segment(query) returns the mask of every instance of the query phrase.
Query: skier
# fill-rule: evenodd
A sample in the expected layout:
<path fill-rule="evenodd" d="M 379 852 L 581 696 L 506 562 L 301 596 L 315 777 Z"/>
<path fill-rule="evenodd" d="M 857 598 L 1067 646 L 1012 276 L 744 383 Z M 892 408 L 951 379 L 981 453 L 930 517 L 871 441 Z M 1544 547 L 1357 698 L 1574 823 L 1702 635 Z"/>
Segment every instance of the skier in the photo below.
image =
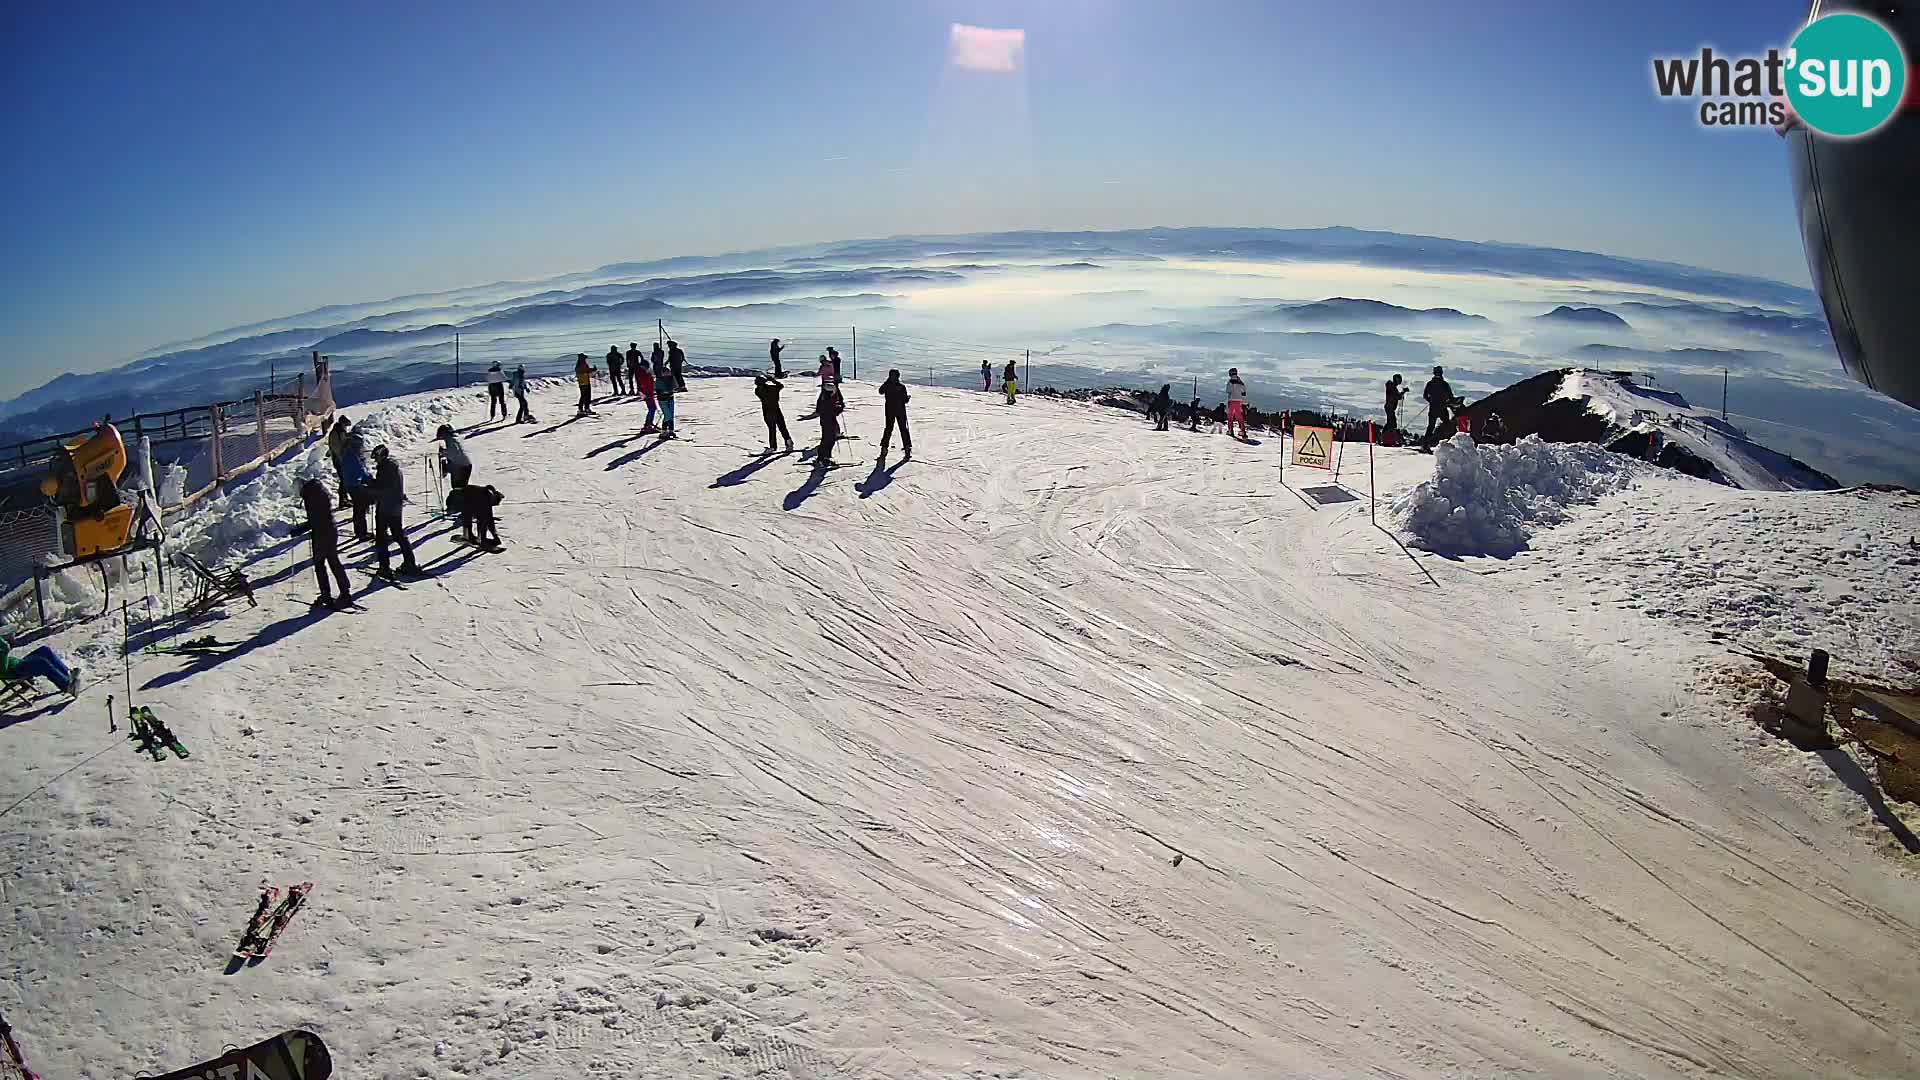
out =
<path fill-rule="evenodd" d="M 755 393 L 760 402 L 763 416 L 768 432 L 768 454 L 776 450 L 776 434 L 784 440 L 786 452 L 793 452 L 793 443 L 779 401 L 779 396 L 785 385 L 777 379 L 761 375 L 755 375 Z"/>
<path fill-rule="evenodd" d="M 309 478 L 300 486 L 299 493 L 304 505 L 312 559 L 320 593 L 312 605 L 316 607 L 339 608 L 350 604 L 351 592 L 346 574 L 338 553 L 338 535 L 330 497 L 318 478 Z M 338 586 L 337 597 L 330 586 L 329 572 Z"/>
<path fill-rule="evenodd" d="M 992 368 L 989 361 L 983 358 L 981 362 L 981 372 L 983 379 L 983 391 L 991 391 Z"/>
<path fill-rule="evenodd" d="M 897 425 L 901 434 L 903 449 L 903 460 L 910 460 L 912 456 L 911 438 L 906 409 L 911 396 L 901 381 L 898 369 L 891 369 L 878 391 L 884 400 L 885 425 L 880 445 L 879 460 L 884 463 L 892 434 Z"/>
<path fill-rule="evenodd" d="M 1437 365 L 1433 370 L 1433 376 L 1423 389 L 1423 398 L 1429 406 L 1428 426 L 1422 441 L 1429 446 L 1433 445 L 1441 433 L 1445 431 L 1451 417 L 1449 411 L 1454 395 L 1444 376 L 1443 368 Z"/>
<path fill-rule="evenodd" d="M 1249 439 L 1245 417 L 1245 410 L 1247 398 L 1247 389 L 1236 368 L 1230 368 L 1227 392 L 1227 431 L 1230 436 L 1234 436 L 1235 425 L 1239 430 L 1238 438 L 1244 441 Z"/>
<path fill-rule="evenodd" d="M 626 394 L 623 358 L 617 346 L 610 346 L 606 359 L 612 395 L 619 396 Z"/>
<path fill-rule="evenodd" d="M 1164 384 L 1151 400 L 1148 409 L 1148 417 L 1154 424 L 1155 430 L 1162 431 L 1169 430 L 1171 411 L 1170 384 Z"/>
<path fill-rule="evenodd" d="M 833 384 L 835 380 L 836 369 L 826 353 L 822 353 L 819 358 L 819 366 L 816 374 L 823 388 Z"/>
<path fill-rule="evenodd" d="M 73 697 L 78 697 L 81 668 L 77 665 L 70 666 L 49 646 L 43 645 L 22 657 L 14 657 L 10 641 L 0 635 L 0 683 L 30 683 L 35 678 L 45 678 L 59 690 Z M 320 494 L 324 502 L 326 495 L 323 487 Z"/>
<path fill-rule="evenodd" d="M 1201 398 L 1195 397 L 1190 403 L 1190 431 L 1197 432 L 1201 413 Z"/>
<path fill-rule="evenodd" d="M 828 345 L 827 354 L 831 364 L 834 384 L 842 383 L 842 362 L 836 348 Z"/>
<path fill-rule="evenodd" d="M 678 381 L 676 371 L 671 369 L 656 345 L 653 364 L 655 389 L 661 412 L 661 439 L 677 439 L 675 417 L 675 395 Z M 678 347 L 674 345 L 672 355 L 679 356 Z"/>
<path fill-rule="evenodd" d="M 524 363 L 516 366 L 511 378 L 512 389 L 517 401 L 518 407 L 515 424 L 534 422 L 527 397 L 527 380 Z"/>
<path fill-rule="evenodd" d="M 477 486 L 468 484 L 449 492 L 447 500 L 448 510 L 459 515 L 464 524 L 470 522 L 469 531 L 463 535 L 464 539 L 490 551 L 498 551 L 503 548 L 498 532 L 493 507 L 503 500 L 501 493 L 491 485 Z"/>
<path fill-rule="evenodd" d="M 465 487 L 470 481 L 473 466 L 470 458 L 456 432 L 450 425 L 442 424 L 437 429 L 435 439 L 442 443 L 438 455 L 441 473 L 449 478 L 450 486 L 454 488 Z"/>
<path fill-rule="evenodd" d="M 1011 405 L 1016 404 L 1018 391 L 1016 362 L 1010 360 L 1006 365 L 1003 372 L 1003 389 L 1006 395 L 1006 404 Z"/>
<path fill-rule="evenodd" d="M 685 356 L 677 342 L 669 339 L 667 343 L 668 353 L 668 363 L 673 379 L 673 392 L 686 392 L 687 386 L 684 377 Z M 671 427 L 670 419 L 667 426 Z"/>
<path fill-rule="evenodd" d="M 576 360 L 575 375 L 580 392 L 577 416 L 593 415 L 592 404 L 592 388 L 593 368 L 589 365 L 586 353 L 579 353 Z"/>
<path fill-rule="evenodd" d="M 489 423 L 494 419 L 496 408 L 500 419 L 504 421 L 507 416 L 505 396 L 505 384 L 506 378 L 501 364 L 497 360 L 492 362 L 486 371 L 486 380 L 489 397 Z"/>
<path fill-rule="evenodd" d="M 630 395 L 635 395 L 639 394 L 638 383 L 638 374 L 642 366 L 642 358 L 636 342 L 630 342 L 629 347 L 625 355 L 626 365 L 627 388 Z"/>
<path fill-rule="evenodd" d="M 1397 411 L 1408 391 L 1403 382 L 1402 376 L 1396 373 L 1385 386 L 1385 410 L 1386 418 L 1385 431 L 1398 432 Z"/>
<path fill-rule="evenodd" d="M 399 465 L 390 457 L 387 447 L 383 444 L 374 448 L 375 477 L 371 485 L 375 511 L 375 541 L 378 564 L 377 576 L 390 581 L 394 579 L 388 556 L 388 542 L 396 542 L 403 559 L 399 574 L 414 576 L 422 574 L 404 527 L 403 508 L 406 501 L 403 479 Z"/>
<path fill-rule="evenodd" d="M 769 348 L 772 376 L 775 381 L 784 377 L 782 366 L 782 356 L 783 346 L 780 338 L 772 338 Z"/>
<path fill-rule="evenodd" d="M 655 420 L 657 412 L 656 383 L 650 364 L 636 351 L 632 354 L 636 359 L 633 371 L 634 389 L 643 397 L 648 409 L 647 418 L 641 430 L 641 435 L 657 431 Z"/>
<path fill-rule="evenodd" d="M 844 402 L 837 388 L 829 382 L 823 382 L 817 403 L 815 416 L 820 420 L 821 440 L 815 461 L 816 468 L 825 468 L 833 465 L 832 452 L 835 443 L 840 437 L 839 417 L 844 408 Z"/>
<path fill-rule="evenodd" d="M 339 462 L 341 480 L 353 508 L 355 539 L 366 540 L 372 536 L 367 524 L 367 513 L 373 502 L 372 478 L 366 463 L 364 442 L 357 429 L 352 428 L 349 421 L 344 418 L 335 426 L 348 429 L 342 439 Z"/>

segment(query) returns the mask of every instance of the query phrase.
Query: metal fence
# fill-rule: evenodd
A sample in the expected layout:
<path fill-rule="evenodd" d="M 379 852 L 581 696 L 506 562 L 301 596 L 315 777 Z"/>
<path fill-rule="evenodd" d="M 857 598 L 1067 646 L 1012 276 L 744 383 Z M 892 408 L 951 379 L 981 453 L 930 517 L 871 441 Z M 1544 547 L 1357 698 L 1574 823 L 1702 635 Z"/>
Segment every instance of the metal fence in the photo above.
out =
<path fill-rule="evenodd" d="M 151 491 L 163 521 L 261 466 L 304 439 L 321 418 L 308 415 L 308 376 L 303 373 L 250 397 L 102 420 L 116 424 L 128 446 L 128 466 L 120 481 L 121 496 L 129 504 Z M 61 447 L 93 435 L 93 427 L 0 448 L 0 610 L 20 600 L 37 567 L 61 562 L 60 519 L 56 506 L 37 487 Z"/>

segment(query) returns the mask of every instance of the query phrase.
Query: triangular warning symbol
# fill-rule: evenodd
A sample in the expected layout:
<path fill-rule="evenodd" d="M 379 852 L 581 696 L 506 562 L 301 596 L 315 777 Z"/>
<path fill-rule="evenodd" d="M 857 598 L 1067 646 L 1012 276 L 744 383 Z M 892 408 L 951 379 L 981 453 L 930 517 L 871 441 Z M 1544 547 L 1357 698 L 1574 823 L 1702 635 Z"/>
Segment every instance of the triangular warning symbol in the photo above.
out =
<path fill-rule="evenodd" d="M 1324 457 L 1327 449 L 1322 445 L 1318 431 L 1309 431 L 1305 442 L 1298 452 L 1298 456 L 1314 458 Z"/>

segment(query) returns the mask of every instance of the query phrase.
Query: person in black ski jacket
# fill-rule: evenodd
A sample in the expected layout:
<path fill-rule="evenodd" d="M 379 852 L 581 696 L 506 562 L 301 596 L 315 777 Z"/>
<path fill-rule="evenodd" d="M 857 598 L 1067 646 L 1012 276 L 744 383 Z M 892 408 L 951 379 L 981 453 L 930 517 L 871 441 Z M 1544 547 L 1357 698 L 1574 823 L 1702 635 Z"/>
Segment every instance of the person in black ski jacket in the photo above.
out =
<path fill-rule="evenodd" d="M 312 557 L 319 590 L 314 606 L 333 608 L 343 607 L 350 603 L 351 592 L 346 574 L 338 553 L 338 533 L 333 513 L 334 508 L 330 494 L 320 479 L 308 478 L 298 490 L 304 507 Z M 338 586 L 337 597 L 330 586 L 329 571 Z"/>
<path fill-rule="evenodd" d="M 816 453 L 815 466 L 821 468 L 833 466 L 832 451 L 835 443 L 840 437 L 839 417 L 845 405 L 837 388 L 831 384 L 826 384 L 821 387 L 815 414 L 819 421 L 821 430 L 821 442 Z"/>
<path fill-rule="evenodd" d="M 1162 431 L 1169 430 L 1171 406 L 1170 395 L 1170 384 L 1163 384 L 1149 405 L 1149 418 L 1154 421 L 1155 430 Z"/>
<path fill-rule="evenodd" d="M 784 347 L 780 338 L 773 338 L 770 343 L 769 350 L 771 365 L 771 377 L 776 380 L 782 379 L 784 375 L 782 364 L 782 352 Z"/>
<path fill-rule="evenodd" d="M 1428 427 L 1422 442 L 1433 444 L 1437 438 L 1445 438 L 1451 425 L 1450 409 L 1455 396 L 1444 376 L 1443 367 L 1437 366 L 1433 370 L 1433 376 L 1423 389 L 1423 397 L 1429 408 Z"/>
<path fill-rule="evenodd" d="M 1398 432 L 1397 411 L 1408 391 L 1401 376 L 1396 374 L 1385 385 L 1385 407 L 1386 421 L 1385 430 Z"/>
<path fill-rule="evenodd" d="M 755 393 L 761 404 L 762 414 L 768 430 L 768 453 L 773 452 L 777 448 L 776 435 L 784 440 L 786 452 L 791 452 L 793 448 L 792 438 L 785 421 L 779 398 L 785 385 L 777 379 L 762 375 L 755 375 Z"/>
<path fill-rule="evenodd" d="M 896 425 L 901 433 L 904 459 L 912 459 L 912 444 L 906 409 L 910 396 L 897 369 L 891 369 L 878 390 L 884 401 L 885 422 L 878 459 L 883 462 L 887 454 L 892 434 Z"/>
<path fill-rule="evenodd" d="M 685 392 L 687 388 L 683 372 L 685 361 L 685 355 L 676 341 L 671 340 L 667 342 L 668 352 L 668 364 L 673 380 L 673 388 L 675 392 Z"/>
<path fill-rule="evenodd" d="M 1195 397 L 1190 403 L 1189 407 L 1190 431 L 1197 432 L 1201 413 L 1201 398 Z"/>
<path fill-rule="evenodd" d="M 992 370 L 990 362 L 986 359 L 982 359 L 981 364 L 981 372 L 983 379 L 983 391 L 991 391 L 992 375 Z"/>
<path fill-rule="evenodd" d="M 610 346 L 606 358 L 612 395 L 619 396 L 627 394 L 623 356 L 616 346 Z"/>
<path fill-rule="evenodd" d="M 494 509 L 504 498 L 494 486 L 464 485 L 448 493 L 446 502 L 448 511 L 460 516 L 462 520 L 471 522 L 473 534 L 466 538 L 486 550 L 499 551 L 503 546 L 499 537 Z"/>
<path fill-rule="evenodd" d="M 403 509 L 406 499 L 400 465 L 391 458 L 385 445 L 379 445 L 373 451 L 376 469 L 372 487 L 375 522 L 375 542 L 380 578 L 391 580 L 394 576 L 388 557 L 388 543 L 396 542 L 403 560 L 398 572 L 412 577 L 422 573 L 404 528 Z"/>
<path fill-rule="evenodd" d="M 638 377 L 642 361 L 642 355 L 636 342 L 630 342 L 629 347 L 625 355 L 628 393 L 636 396 L 639 392 L 639 384 Z"/>

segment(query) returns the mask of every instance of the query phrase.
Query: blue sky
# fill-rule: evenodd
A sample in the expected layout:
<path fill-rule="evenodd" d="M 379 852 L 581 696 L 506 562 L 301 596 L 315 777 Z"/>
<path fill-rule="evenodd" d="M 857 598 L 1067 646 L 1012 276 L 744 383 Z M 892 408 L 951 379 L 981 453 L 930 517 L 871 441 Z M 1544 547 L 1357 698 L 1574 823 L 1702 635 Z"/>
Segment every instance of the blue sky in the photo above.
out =
<path fill-rule="evenodd" d="M 8 171 L 0 172 L 0 195 L 12 212 L 0 274 L 0 395 L 11 395 L 65 370 L 96 370 L 173 340 L 317 306 L 639 259 L 908 232 L 1199 224 L 1303 226 L 1341 224 L 1561 246 L 1682 262 L 1805 283 L 1782 145 L 1769 131 L 1704 131 L 1689 107 L 1652 96 L 1649 58 L 1715 48 L 1746 53 L 1789 39 L 1805 3 L 1702 0 L 1605 4 L 1095 0 L 953 3 L 926 0 L 623 4 L 11 5 L 5 13 Z M 1024 29 L 1022 69 L 1010 75 L 957 70 L 948 63 L 951 24 Z"/>

